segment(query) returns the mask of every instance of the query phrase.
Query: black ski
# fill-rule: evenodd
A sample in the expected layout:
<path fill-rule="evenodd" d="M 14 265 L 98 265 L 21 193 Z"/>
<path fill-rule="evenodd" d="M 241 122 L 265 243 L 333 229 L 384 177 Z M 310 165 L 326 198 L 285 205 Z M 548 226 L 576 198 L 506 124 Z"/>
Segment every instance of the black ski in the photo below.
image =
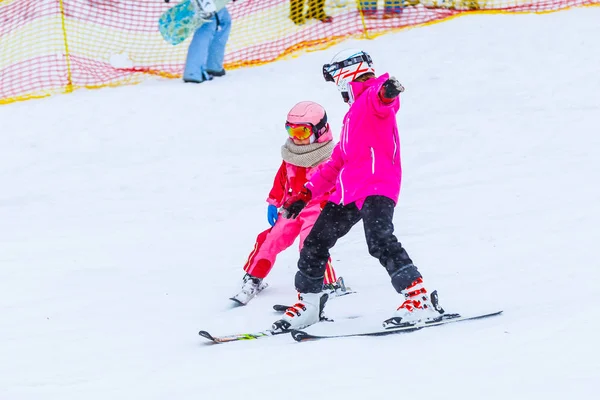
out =
<path fill-rule="evenodd" d="M 340 334 L 332 335 L 312 335 L 309 333 L 299 330 L 291 330 L 290 332 L 293 338 L 298 342 L 325 339 L 350 337 L 373 336 L 384 336 L 393 334 L 413 332 L 425 328 L 458 322 L 481 319 L 499 315 L 504 311 L 497 311 L 490 313 L 464 317 L 459 314 L 444 314 L 439 320 L 417 325 L 410 325 L 378 330 L 369 332 Z"/>

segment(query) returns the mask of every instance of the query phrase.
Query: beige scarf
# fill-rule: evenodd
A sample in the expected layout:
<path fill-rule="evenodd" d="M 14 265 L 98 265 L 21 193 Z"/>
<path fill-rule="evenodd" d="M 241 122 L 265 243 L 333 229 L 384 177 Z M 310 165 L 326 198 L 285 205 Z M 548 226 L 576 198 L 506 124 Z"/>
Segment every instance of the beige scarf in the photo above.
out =
<path fill-rule="evenodd" d="M 316 142 L 308 145 L 296 145 L 291 139 L 287 139 L 285 143 L 281 148 L 281 153 L 283 160 L 293 165 L 304 167 L 314 167 L 331 156 L 334 146 L 333 141 L 321 143 Z"/>

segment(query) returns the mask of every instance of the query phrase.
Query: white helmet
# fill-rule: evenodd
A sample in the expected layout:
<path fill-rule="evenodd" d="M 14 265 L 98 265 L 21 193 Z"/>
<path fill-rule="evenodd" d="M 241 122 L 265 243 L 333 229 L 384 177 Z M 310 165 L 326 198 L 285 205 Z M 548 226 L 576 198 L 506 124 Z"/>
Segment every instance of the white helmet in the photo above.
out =
<path fill-rule="evenodd" d="M 375 73 L 372 60 L 369 54 L 359 49 L 347 49 L 341 51 L 334 56 L 329 64 L 323 65 L 323 74 L 326 81 L 335 82 L 345 101 L 351 105 L 354 100 L 353 95 L 349 83 L 365 73 Z"/>

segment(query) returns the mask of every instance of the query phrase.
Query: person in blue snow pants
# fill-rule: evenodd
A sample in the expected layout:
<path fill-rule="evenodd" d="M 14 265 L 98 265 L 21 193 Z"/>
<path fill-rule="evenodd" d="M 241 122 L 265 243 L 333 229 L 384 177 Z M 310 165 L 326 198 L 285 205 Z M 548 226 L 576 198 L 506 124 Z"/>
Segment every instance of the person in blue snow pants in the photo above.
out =
<path fill-rule="evenodd" d="M 195 32 L 188 49 L 183 78 L 184 82 L 190 82 L 199 83 L 207 80 L 211 80 L 214 76 L 222 76 L 226 74 L 223 65 L 226 44 L 228 39 L 231 28 L 231 16 L 225 7 L 219 11 L 209 20 L 201 25 Z"/>

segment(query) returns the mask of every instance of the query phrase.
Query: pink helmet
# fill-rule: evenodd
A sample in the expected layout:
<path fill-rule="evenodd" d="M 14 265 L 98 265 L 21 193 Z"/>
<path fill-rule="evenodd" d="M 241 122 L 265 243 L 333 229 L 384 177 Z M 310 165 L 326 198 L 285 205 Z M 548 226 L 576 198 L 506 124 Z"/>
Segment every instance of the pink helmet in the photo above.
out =
<path fill-rule="evenodd" d="M 296 124 L 310 124 L 312 127 L 311 143 L 316 142 L 322 143 L 334 140 L 328 123 L 327 122 L 327 115 L 325 109 L 317 103 L 310 101 L 302 101 L 295 105 L 289 112 L 287 116 L 287 123 Z"/>

